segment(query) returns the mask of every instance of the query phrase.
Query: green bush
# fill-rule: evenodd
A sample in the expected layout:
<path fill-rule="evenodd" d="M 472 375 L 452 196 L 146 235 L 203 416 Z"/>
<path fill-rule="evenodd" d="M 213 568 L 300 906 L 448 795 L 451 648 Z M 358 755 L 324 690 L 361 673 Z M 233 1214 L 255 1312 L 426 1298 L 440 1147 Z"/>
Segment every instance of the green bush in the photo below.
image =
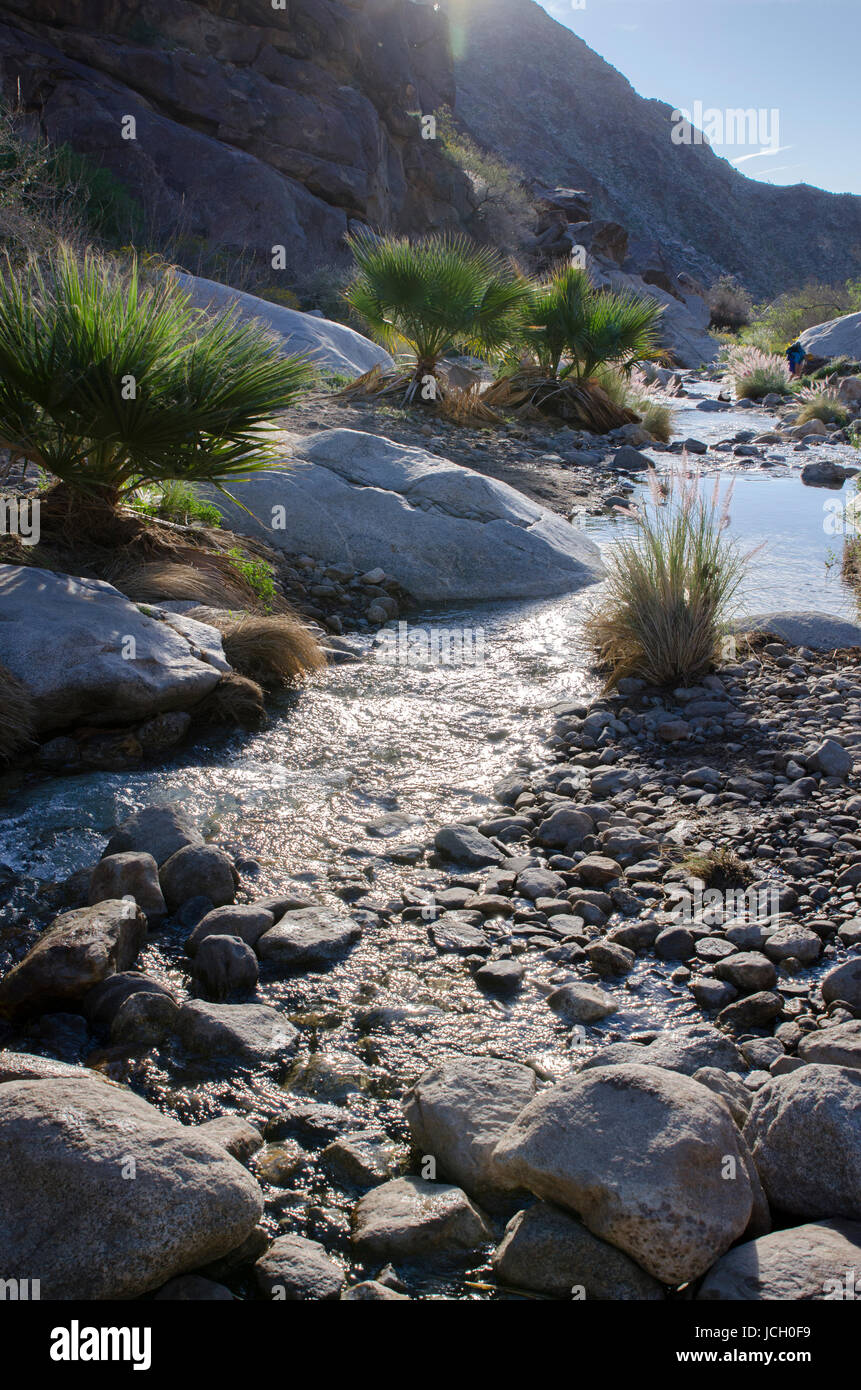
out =
<path fill-rule="evenodd" d="M 815 418 L 827 424 L 833 424 L 839 427 L 848 424 L 852 417 L 851 412 L 834 391 L 825 386 L 807 387 L 802 390 L 799 398 L 802 403 L 802 407 L 796 419 L 796 424 L 803 424 Z"/>
<path fill-rule="evenodd" d="M 563 381 L 570 376 L 581 382 L 594 376 L 597 370 L 608 363 L 624 371 L 637 361 L 657 356 L 657 330 L 664 308 L 654 297 L 626 292 L 617 293 L 594 288 L 585 270 L 572 266 L 564 266 L 543 283 L 530 288 L 521 340 L 547 375 Z"/>
<path fill-rule="evenodd" d="M 185 525 L 197 522 L 210 527 L 221 527 L 222 515 L 216 506 L 199 498 L 191 485 L 181 480 L 170 480 L 160 487 L 130 494 L 128 498 L 129 505 L 144 515 L 164 518 Z"/>
<path fill-rule="evenodd" d="M 273 568 L 266 560 L 251 558 L 238 547 L 232 547 L 227 552 L 236 570 L 249 585 L 265 607 L 269 607 L 276 596 Z"/>
<path fill-rule="evenodd" d="M 414 380 L 418 383 L 435 372 L 441 356 L 453 348 L 482 355 L 502 351 L 513 342 L 518 330 L 518 315 L 528 295 L 528 284 L 494 251 L 474 245 L 462 236 L 435 235 L 419 241 L 365 234 L 348 239 L 356 261 L 356 273 L 344 296 L 380 341 L 392 351 L 406 346 L 415 361 Z"/>
<path fill-rule="evenodd" d="M 720 330 L 736 332 L 750 323 L 753 312 L 753 302 L 749 293 L 733 276 L 725 274 L 711 288 L 708 300 L 711 312 L 711 327 Z"/>
<path fill-rule="evenodd" d="M 313 376 L 305 358 L 280 358 L 273 341 L 254 323 L 242 323 L 233 312 L 213 317 L 192 308 L 188 294 L 168 275 L 146 289 L 141 285 L 136 261 L 127 275 L 93 252 L 79 261 L 68 247 L 17 274 L 9 262 L 0 273 L 0 442 L 66 484 L 70 494 L 87 494 L 110 506 L 142 486 L 174 479 L 222 485 L 230 479 L 266 467 L 274 458 L 271 417 L 292 405 Z"/>
<path fill-rule="evenodd" d="M 759 306 L 749 327 L 742 329 L 741 339 L 768 352 L 782 351 L 808 328 L 841 316 L 861 310 L 861 281 L 848 281 L 841 285 L 830 285 L 811 280 L 803 286 L 780 295 L 773 302 Z"/>

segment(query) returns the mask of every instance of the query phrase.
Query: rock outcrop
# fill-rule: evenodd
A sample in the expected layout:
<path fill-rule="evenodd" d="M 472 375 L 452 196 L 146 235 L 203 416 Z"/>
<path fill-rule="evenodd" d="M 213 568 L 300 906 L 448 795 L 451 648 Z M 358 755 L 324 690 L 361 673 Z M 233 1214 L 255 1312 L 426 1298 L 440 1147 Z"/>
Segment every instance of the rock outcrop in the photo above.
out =
<path fill-rule="evenodd" d="M 195 306 L 217 312 L 235 305 L 242 317 L 255 319 L 264 324 L 267 330 L 280 337 L 285 355 L 304 354 L 322 374 L 357 376 L 376 366 L 393 367 L 393 360 L 385 350 L 346 325 L 326 319 L 280 306 L 204 278 L 181 274 L 178 281 L 191 295 Z"/>
<path fill-rule="evenodd" d="M 540 597 L 573 591 L 600 578 L 603 572 L 597 547 L 584 533 L 507 485 L 422 450 L 362 432 L 340 429 L 288 440 L 300 457 L 290 460 L 285 471 L 270 469 L 234 486 L 234 494 L 248 511 L 214 496 L 232 530 L 263 537 L 289 552 L 330 557 L 335 543 L 343 560 L 364 571 L 381 564 L 415 599 L 425 602 Z"/>
<path fill-rule="evenodd" d="M 591 196 L 591 219 L 623 223 L 632 237 L 624 269 L 639 272 L 659 285 L 664 257 L 706 285 L 723 272 L 735 273 L 759 296 L 775 294 L 812 276 L 835 282 L 857 275 L 861 266 L 861 197 L 828 193 L 806 185 L 779 187 L 745 177 L 706 143 L 674 144 L 671 105 L 639 96 L 626 78 L 532 0 L 448 0 L 449 19 L 455 41 L 456 113 L 481 143 L 501 154 L 543 186 L 565 185 Z M 570 223 L 581 219 L 573 203 Z"/>
<path fill-rule="evenodd" d="M 0 26 L 0 82 L 5 93 L 48 138 L 87 154 L 116 175 L 164 232 L 181 226 L 188 235 L 233 250 L 247 250 L 271 266 L 275 247 L 284 247 L 284 270 L 296 278 L 338 257 L 351 219 L 411 232 L 457 222 L 456 205 L 469 206 L 470 184 L 422 133 L 416 112 L 431 112 L 455 99 L 446 20 L 441 7 L 404 0 L 369 0 L 359 5 L 333 0 L 292 0 L 281 8 L 252 1 L 152 0 L 144 12 L 113 0 L 11 0 Z"/>
<path fill-rule="evenodd" d="M 125 185 L 156 229 L 250 255 L 269 268 L 280 246 L 284 262 L 269 273 L 273 285 L 289 289 L 316 268 L 344 258 L 343 235 L 357 222 L 411 234 L 474 225 L 481 192 L 434 139 L 423 138 L 420 118 L 448 106 L 479 142 L 525 171 L 540 202 L 542 188 L 566 184 L 571 194 L 563 215 L 592 253 L 683 301 L 671 263 L 707 285 L 723 271 L 738 274 L 761 296 L 816 275 L 825 280 L 844 280 L 861 269 L 861 199 L 808 187 L 777 187 L 746 178 L 706 143 L 674 144 L 671 106 L 640 97 L 625 78 L 532 0 L 290 0 L 279 8 L 253 0 L 149 0 L 145 13 L 115 0 L 7 0 L 0 25 L 0 87 L 34 129 L 93 158 Z"/>
<path fill-rule="evenodd" d="M 807 354 L 814 357 L 832 359 L 844 356 L 855 362 L 861 359 L 861 312 L 843 316 L 827 322 L 811 327 L 801 334 L 799 339 Z"/>
<path fill-rule="evenodd" d="M 97 1080 L 57 1077 L 0 1084 L 0 1188 L 4 1195 L 0 1220 L 0 1266 L 40 1281 L 42 1299 L 129 1299 L 158 1287 L 170 1278 L 224 1256 L 244 1242 L 263 1212 L 262 1193 L 255 1179 L 217 1143 L 194 1128 L 182 1126 L 130 1092 Z"/>
<path fill-rule="evenodd" d="M 129 723 L 168 711 L 188 709 L 199 701 L 221 680 L 221 670 L 195 653 L 202 651 L 167 622 L 155 619 L 106 583 L 28 567 L 0 565 L 0 662 L 22 681 L 32 697 L 39 734 L 69 727 L 84 718 L 88 725 L 106 726 Z M 206 630 L 221 650 L 217 632 Z"/>

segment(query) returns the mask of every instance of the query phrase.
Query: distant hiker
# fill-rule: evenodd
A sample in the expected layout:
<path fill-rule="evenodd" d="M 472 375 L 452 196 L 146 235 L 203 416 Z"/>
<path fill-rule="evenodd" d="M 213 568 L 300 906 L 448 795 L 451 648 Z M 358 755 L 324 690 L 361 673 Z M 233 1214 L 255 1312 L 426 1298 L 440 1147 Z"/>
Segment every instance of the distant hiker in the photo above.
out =
<path fill-rule="evenodd" d="M 792 376 L 799 375 L 806 355 L 806 353 L 800 342 L 796 341 L 786 349 L 786 356 Z"/>

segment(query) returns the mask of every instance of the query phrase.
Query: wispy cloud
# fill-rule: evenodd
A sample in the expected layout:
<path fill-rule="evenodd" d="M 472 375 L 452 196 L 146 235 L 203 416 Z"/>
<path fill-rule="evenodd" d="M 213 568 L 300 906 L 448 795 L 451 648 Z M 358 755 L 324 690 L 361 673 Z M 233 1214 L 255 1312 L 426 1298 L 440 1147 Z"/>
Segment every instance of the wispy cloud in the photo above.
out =
<path fill-rule="evenodd" d="M 778 154 L 794 148 L 794 146 L 777 146 L 775 147 L 766 147 L 756 152 L 738 157 L 730 161 L 732 164 L 737 165 L 755 159 L 768 156 L 772 157 Z"/>

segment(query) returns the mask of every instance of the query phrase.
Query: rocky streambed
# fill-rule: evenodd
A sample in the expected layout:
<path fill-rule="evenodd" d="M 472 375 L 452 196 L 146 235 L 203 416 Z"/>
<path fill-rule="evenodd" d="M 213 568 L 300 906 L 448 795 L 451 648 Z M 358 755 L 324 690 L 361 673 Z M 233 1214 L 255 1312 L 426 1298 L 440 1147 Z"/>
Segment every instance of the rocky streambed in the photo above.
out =
<path fill-rule="evenodd" d="M 700 688 L 658 693 L 630 681 L 616 698 L 601 698 L 578 641 L 587 594 L 559 602 L 418 614 L 410 629 L 482 632 L 482 659 L 446 667 L 408 644 L 340 667 L 288 705 L 269 731 L 184 752 L 161 769 L 20 786 L 7 799 L 0 840 L 4 877 L 0 1123 L 28 1158 L 28 1183 L 3 1261 L 28 1257 L 47 1222 L 70 1233 L 44 1270 L 44 1296 L 203 1298 L 648 1298 L 819 1298 L 859 1260 L 860 861 L 861 652 L 841 647 L 847 624 L 820 619 L 746 642 Z M 141 1186 L 96 1183 L 79 1136 L 103 1173 L 132 1159 Z M 79 1209 L 98 1211 L 112 1255 L 94 1257 L 90 1232 L 71 1218 Z"/>

